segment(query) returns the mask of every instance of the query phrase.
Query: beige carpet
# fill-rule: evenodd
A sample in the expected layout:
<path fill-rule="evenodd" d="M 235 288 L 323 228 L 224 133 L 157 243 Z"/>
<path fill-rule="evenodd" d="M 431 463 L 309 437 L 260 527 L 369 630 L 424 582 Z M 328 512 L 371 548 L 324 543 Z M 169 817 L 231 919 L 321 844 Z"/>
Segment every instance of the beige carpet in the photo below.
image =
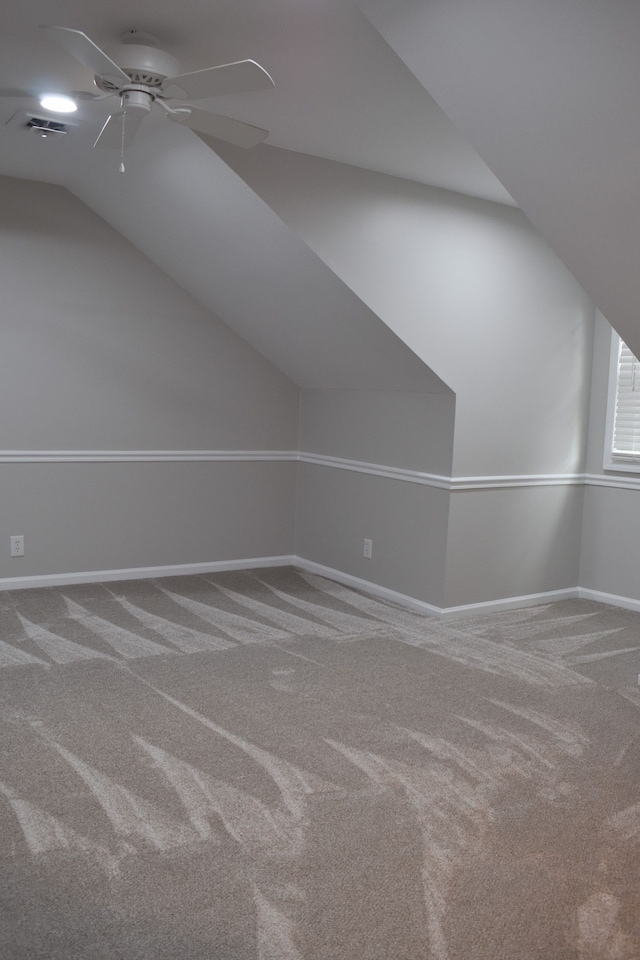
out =
<path fill-rule="evenodd" d="M 307 574 L 277 569 L 253 572 L 0 593 L 0 955 L 3 960 L 482 960 L 635 960 L 640 957 L 640 614 L 577 600 L 443 625 Z"/>

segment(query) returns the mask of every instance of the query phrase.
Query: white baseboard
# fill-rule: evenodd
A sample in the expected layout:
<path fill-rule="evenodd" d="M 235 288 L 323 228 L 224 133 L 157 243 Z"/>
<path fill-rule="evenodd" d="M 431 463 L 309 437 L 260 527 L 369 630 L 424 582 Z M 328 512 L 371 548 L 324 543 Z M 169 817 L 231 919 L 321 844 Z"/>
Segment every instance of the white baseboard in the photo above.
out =
<path fill-rule="evenodd" d="M 425 602 L 374 583 L 300 557 L 296 557 L 294 562 L 297 567 L 306 571 L 360 590 L 376 597 L 390 601 L 407 608 L 432 617 L 440 617 L 442 613 L 441 609 Z"/>
<path fill-rule="evenodd" d="M 477 614 L 486 614 L 571 599 L 585 599 L 634 611 L 640 612 L 640 600 L 590 589 L 578 587 L 469 604 L 441 608 L 391 589 L 295 555 L 276 556 L 160 566 L 128 568 L 6 578 L 0 579 L 0 592 L 6 591 L 122 580 L 149 579 L 271 567 L 292 566 L 327 578 L 433 618 L 448 621 L 460 619 Z"/>
<path fill-rule="evenodd" d="M 559 601 L 578 598 L 578 588 L 573 588 L 463 605 L 442 608 L 332 568 L 297 557 L 294 564 L 302 569 L 341 583 L 380 598 L 385 599 L 407 608 L 441 620 L 456 620 L 476 614 L 499 612 Z"/>
<path fill-rule="evenodd" d="M 640 612 L 640 600 L 586 588 L 578 588 L 577 594 L 580 599 L 585 599 L 600 603 L 611 605 L 638 612 Z"/>
<path fill-rule="evenodd" d="M 297 558 L 292 555 L 278 556 L 222 561 L 148 567 L 142 567 L 58 574 L 50 574 L 0 579 L 0 591 L 14 590 L 122 580 L 147 579 L 249 569 L 295 565 Z"/>
<path fill-rule="evenodd" d="M 449 607 L 442 609 L 441 619 L 446 620 L 460 619 L 476 614 L 487 614 L 539 605 L 565 600 L 579 598 L 579 587 L 513 597 L 504 598 L 496 600 Z"/>

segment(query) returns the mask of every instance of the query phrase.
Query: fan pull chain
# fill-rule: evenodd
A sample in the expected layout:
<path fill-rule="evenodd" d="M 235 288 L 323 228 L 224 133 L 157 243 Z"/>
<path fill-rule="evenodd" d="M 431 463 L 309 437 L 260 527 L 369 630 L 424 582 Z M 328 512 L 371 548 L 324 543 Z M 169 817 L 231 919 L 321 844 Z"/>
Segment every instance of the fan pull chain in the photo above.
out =
<path fill-rule="evenodd" d="M 126 110 L 123 106 L 122 123 L 121 153 L 121 160 L 119 168 L 119 172 L 124 175 L 125 171 L 124 156 L 125 132 Z"/>

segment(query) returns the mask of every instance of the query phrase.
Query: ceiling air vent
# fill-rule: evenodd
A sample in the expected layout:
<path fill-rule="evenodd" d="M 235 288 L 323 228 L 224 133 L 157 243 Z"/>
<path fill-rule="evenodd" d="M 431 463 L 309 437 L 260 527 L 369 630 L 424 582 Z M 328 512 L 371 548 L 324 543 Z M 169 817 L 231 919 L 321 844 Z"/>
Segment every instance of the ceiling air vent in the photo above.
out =
<path fill-rule="evenodd" d="M 43 136 L 47 136 L 51 134 L 67 134 L 66 124 L 62 122 L 30 115 L 26 124 L 27 128 L 36 130 Z"/>
<path fill-rule="evenodd" d="M 38 114 L 29 109 L 21 108 L 6 121 L 6 125 L 21 131 L 21 135 L 31 136 L 30 131 L 35 131 L 36 136 L 45 138 L 51 141 L 64 139 L 61 135 L 72 132 L 79 127 L 82 122 L 75 119 L 63 118 L 53 118 Z"/>

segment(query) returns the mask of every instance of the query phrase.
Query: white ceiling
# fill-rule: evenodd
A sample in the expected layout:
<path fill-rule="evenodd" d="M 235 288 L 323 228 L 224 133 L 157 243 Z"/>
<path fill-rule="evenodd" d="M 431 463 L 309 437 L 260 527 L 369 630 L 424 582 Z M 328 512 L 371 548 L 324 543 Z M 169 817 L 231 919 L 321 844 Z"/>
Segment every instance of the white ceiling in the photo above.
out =
<path fill-rule="evenodd" d="M 134 28 L 156 34 L 163 48 L 179 58 L 183 72 L 248 57 L 259 61 L 272 75 L 277 86 L 271 91 L 223 97 L 199 104 L 269 129 L 271 144 L 506 203 L 512 202 L 509 195 L 416 79 L 351 0 L 110 0 L 101 4 L 84 0 L 0 0 L 2 13 L 0 45 L 0 90 L 26 90 L 36 95 L 45 91 L 92 90 L 92 75 L 37 29 L 43 23 L 78 28 L 104 48 L 117 42 L 124 31 Z M 91 146 L 109 111 L 107 105 L 84 103 L 75 118 L 79 124 L 65 137 L 44 140 L 10 121 L 19 109 L 36 103 L 9 98 L 0 100 L 0 174 L 71 185 L 81 176 L 85 185 L 96 165 Z M 186 143 L 196 140 L 186 129 L 181 135 Z"/>
<path fill-rule="evenodd" d="M 640 194 L 637 188 L 640 141 L 640 4 L 625 0 L 359 0 L 108 0 L 1 0 L 0 90 L 23 89 L 33 93 L 92 88 L 91 74 L 48 38 L 37 26 L 46 23 L 78 28 L 106 48 L 132 27 L 153 33 L 186 71 L 249 57 L 258 60 L 274 77 L 275 89 L 200 102 L 204 106 L 269 129 L 272 145 L 504 203 L 517 203 L 636 352 L 640 351 L 640 270 Z M 253 303 L 243 303 L 232 271 L 217 275 L 205 251 L 224 248 L 225 237 L 216 218 L 216 197 L 223 188 L 231 211 L 250 203 L 247 184 L 223 174 L 222 162 L 191 132 L 154 115 L 146 121 L 128 155 L 126 177 L 119 177 L 117 152 L 91 149 L 110 105 L 84 103 L 68 136 L 44 140 L 12 120 L 20 110 L 37 102 L 0 97 L 0 174 L 64 184 L 244 336 L 305 383 L 311 339 L 301 345 L 298 359 L 284 352 L 292 345 L 286 330 L 296 330 L 294 303 L 280 325 L 274 302 L 271 325 L 251 329 Z M 293 256 L 283 252 L 263 278 L 264 289 L 296 283 Z M 365 383 L 377 370 L 375 318 L 369 316 L 373 364 L 361 374 Z M 334 291 L 327 299 L 335 313 L 360 310 Z M 275 214 L 254 210 L 268 232 L 281 228 Z M 256 231 L 251 240 L 256 271 L 265 258 Z M 332 351 L 321 374 L 328 383 Z M 475 146 L 500 178 L 500 182 L 474 150 Z M 245 237 L 252 235 L 252 218 L 246 220 Z"/>
<path fill-rule="evenodd" d="M 360 0 L 360 5 L 393 48 L 494 169 L 525 214 L 577 278 L 589 295 L 634 351 L 640 356 L 640 8 L 637 0 Z"/>
<path fill-rule="evenodd" d="M 162 121 L 150 127 L 131 149 L 126 175 L 120 176 L 107 151 L 98 151 L 97 166 L 75 181 L 73 192 L 175 280 L 295 382 L 305 388 L 433 392 L 447 392 L 443 382 L 304 244 L 228 165 L 191 132 Z"/>
<path fill-rule="evenodd" d="M 66 187 L 300 386 L 336 389 L 446 391 L 444 383 L 392 333 L 222 160 L 191 131 L 168 121 L 156 107 L 125 153 L 126 173 L 119 175 L 119 151 L 91 147 L 116 101 L 82 102 L 65 135 L 43 138 L 25 127 L 25 108 L 35 110 L 43 92 L 95 91 L 92 74 L 53 42 L 38 25 L 47 24 L 80 29 L 107 52 L 131 28 L 156 35 L 163 49 L 177 57 L 183 72 L 247 58 L 259 61 L 275 80 L 275 89 L 202 101 L 197 105 L 270 129 L 270 144 L 510 204 L 509 195 L 352 0 L 114 0 L 100 4 L 83 0 L 0 0 L 3 28 L 0 37 L 0 91 L 28 91 L 32 98 L 0 97 L 0 175 L 51 182 Z"/>

